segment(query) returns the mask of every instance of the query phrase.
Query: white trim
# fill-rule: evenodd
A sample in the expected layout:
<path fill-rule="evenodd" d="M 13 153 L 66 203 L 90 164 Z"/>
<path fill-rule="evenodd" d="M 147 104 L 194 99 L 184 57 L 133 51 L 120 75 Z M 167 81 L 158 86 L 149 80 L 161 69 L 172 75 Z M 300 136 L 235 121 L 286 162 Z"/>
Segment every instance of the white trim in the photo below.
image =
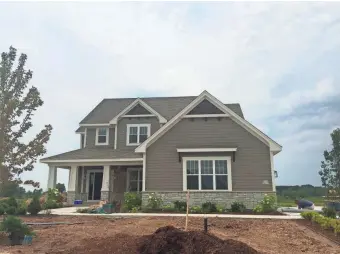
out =
<path fill-rule="evenodd" d="M 142 187 L 142 191 L 145 191 L 146 187 L 145 188 L 146 173 L 146 153 L 143 153 L 143 171 L 142 176 L 143 180 Z"/>
<path fill-rule="evenodd" d="M 145 152 L 147 147 L 149 146 L 159 138 L 181 120 L 183 116 L 184 116 L 188 113 L 201 102 L 206 99 L 227 114 L 229 114 L 232 119 L 241 126 L 264 143 L 269 146 L 271 151 L 279 152 L 283 149 L 280 145 L 270 138 L 263 133 L 250 123 L 238 115 L 209 93 L 207 91 L 203 91 L 200 95 L 174 117 L 169 121 L 149 138 L 138 147 L 137 147 L 134 152 L 141 153 Z"/>
<path fill-rule="evenodd" d="M 275 177 L 274 168 L 274 163 L 273 152 L 270 152 L 270 158 L 271 168 L 272 184 L 273 191 L 276 191 Z"/>
<path fill-rule="evenodd" d="M 95 144 L 96 146 L 107 145 L 109 144 L 109 128 L 105 127 L 100 127 L 96 128 Z M 105 129 L 106 131 L 106 142 L 104 143 L 98 143 L 98 139 L 99 129 Z"/>
<path fill-rule="evenodd" d="M 130 162 L 143 161 L 143 158 L 129 158 L 123 159 L 125 158 L 120 158 L 118 159 L 79 159 L 61 160 L 43 160 L 45 159 L 40 160 L 40 162 L 45 163 L 65 163 L 63 162 L 70 163 L 74 163 L 91 162 Z"/>
<path fill-rule="evenodd" d="M 228 117 L 231 115 L 227 114 L 196 114 L 194 115 L 185 115 L 181 117 L 184 118 L 206 118 L 221 117 Z"/>
<path fill-rule="evenodd" d="M 115 129 L 114 127 L 115 131 L 114 142 L 114 149 L 117 149 L 117 134 L 118 130 L 117 132 L 118 126 L 119 125 L 115 125 Z"/>
<path fill-rule="evenodd" d="M 111 169 L 110 165 L 104 165 L 103 168 L 103 173 L 102 184 L 101 191 L 110 191 L 110 173 Z"/>
<path fill-rule="evenodd" d="M 69 171 L 69 176 L 68 191 L 75 191 L 77 190 L 78 178 L 78 166 L 76 165 L 72 165 Z"/>
<path fill-rule="evenodd" d="M 134 107 L 139 104 L 147 110 L 154 115 L 158 117 L 160 123 L 166 123 L 167 121 L 166 119 L 151 107 L 149 105 L 139 98 L 137 98 L 137 99 L 124 109 L 108 123 L 113 124 L 117 124 L 118 121 L 120 117 L 121 117 L 127 113 Z"/>
<path fill-rule="evenodd" d="M 110 124 L 108 123 L 98 123 L 94 124 L 79 124 L 79 126 L 90 127 L 95 127 L 93 126 L 101 127 L 99 126 L 105 127 L 109 127 Z"/>
<path fill-rule="evenodd" d="M 132 118 L 147 117 L 154 117 L 157 115 L 151 114 L 145 114 L 143 115 L 124 115 L 120 117 L 125 118 L 127 118 L 132 117 Z"/>
<path fill-rule="evenodd" d="M 79 132 L 76 131 L 75 133 L 78 134 L 85 134 L 85 131 Z"/>
<path fill-rule="evenodd" d="M 237 148 L 180 148 L 176 150 L 178 151 L 176 152 L 181 152 L 185 153 L 186 152 L 190 153 L 191 152 L 233 152 L 237 151 Z"/>
<path fill-rule="evenodd" d="M 141 171 L 143 175 L 143 170 L 142 168 L 127 168 L 126 186 L 126 192 L 129 192 L 129 188 L 130 176 L 130 172 L 133 171 Z M 137 182 L 142 181 L 142 190 L 137 190 L 137 192 L 142 192 L 144 187 L 143 184 L 143 177 L 142 175 L 142 179 L 139 179 L 139 172 L 138 175 Z M 138 183 L 137 189 L 139 189 L 139 185 Z"/>
<path fill-rule="evenodd" d="M 183 172 L 183 191 L 187 191 L 187 177 L 186 170 L 187 172 L 186 164 L 187 166 L 186 161 L 191 160 L 195 160 L 199 161 L 204 160 L 213 160 L 213 190 L 191 190 L 189 191 L 202 192 L 200 191 L 207 192 L 205 191 L 219 192 L 223 191 L 227 192 L 232 191 L 232 178 L 231 161 L 231 157 L 229 156 L 213 156 L 215 157 L 206 156 L 204 157 L 183 157 L 183 162 L 182 166 Z M 228 186 L 228 190 L 216 190 L 215 168 L 215 164 L 214 161 L 216 160 L 226 160 L 227 162 L 227 166 Z M 198 164 L 199 169 L 198 170 L 198 174 L 199 188 L 201 188 L 201 170 L 200 161 Z"/>
<path fill-rule="evenodd" d="M 84 143 L 84 149 L 86 147 L 87 137 L 87 128 L 85 128 L 85 132 Z"/>
<path fill-rule="evenodd" d="M 147 127 L 147 138 L 151 137 L 150 136 L 151 130 L 151 124 L 127 124 L 127 129 L 126 134 L 127 132 L 126 139 L 126 146 L 137 146 L 141 144 L 139 141 L 140 127 Z M 137 143 L 129 143 L 130 127 L 138 127 L 137 130 Z"/>

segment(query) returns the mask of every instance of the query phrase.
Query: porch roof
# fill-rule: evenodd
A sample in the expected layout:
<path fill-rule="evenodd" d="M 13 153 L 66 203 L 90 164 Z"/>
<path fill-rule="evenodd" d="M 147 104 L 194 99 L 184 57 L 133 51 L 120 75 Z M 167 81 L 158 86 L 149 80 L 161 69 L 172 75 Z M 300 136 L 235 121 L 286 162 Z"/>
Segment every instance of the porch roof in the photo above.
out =
<path fill-rule="evenodd" d="M 92 159 L 96 161 L 100 160 L 121 159 L 121 160 L 126 159 L 142 159 L 142 154 L 137 154 L 132 150 L 115 150 L 111 147 L 86 147 L 84 148 L 75 150 L 40 159 L 40 162 L 44 163 L 48 163 L 50 161 L 56 161 L 79 160 L 90 160 Z"/>

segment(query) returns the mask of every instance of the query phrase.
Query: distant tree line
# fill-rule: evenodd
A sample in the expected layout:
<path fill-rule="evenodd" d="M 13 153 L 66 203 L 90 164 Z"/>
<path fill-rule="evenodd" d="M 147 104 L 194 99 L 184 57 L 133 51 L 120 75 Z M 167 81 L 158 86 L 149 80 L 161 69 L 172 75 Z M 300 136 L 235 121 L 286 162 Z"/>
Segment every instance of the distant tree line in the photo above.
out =
<path fill-rule="evenodd" d="M 326 188 L 322 187 L 318 187 L 311 185 L 295 185 L 293 186 L 276 186 L 276 190 L 277 194 L 278 195 L 293 199 L 297 198 L 314 197 L 320 197 L 325 196 L 327 191 Z"/>

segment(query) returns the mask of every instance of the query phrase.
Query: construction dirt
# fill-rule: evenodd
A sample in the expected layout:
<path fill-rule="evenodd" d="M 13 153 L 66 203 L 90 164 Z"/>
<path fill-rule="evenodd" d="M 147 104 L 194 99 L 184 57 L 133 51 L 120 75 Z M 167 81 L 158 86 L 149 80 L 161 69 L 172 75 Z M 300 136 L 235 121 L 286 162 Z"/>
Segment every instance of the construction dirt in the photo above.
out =
<path fill-rule="evenodd" d="M 30 253 L 71 254 L 96 253 L 104 254 L 108 253 L 119 254 L 123 253 L 132 254 L 138 253 L 142 254 L 209 253 L 276 253 L 324 253 L 331 254 L 339 253 L 340 247 L 303 226 L 291 220 L 238 219 L 220 218 L 208 218 L 209 230 L 208 234 L 203 233 L 203 218 L 189 218 L 189 230 L 184 232 L 185 218 L 181 217 L 160 217 L 122 218 L 83 216 L 23 217 L 24 222 L 63 222 L 80 223 L 71 225 L 39 226 L 33 226 L 37 235 L 31 246 L 0 246 L 0 254 L 7 253 Z"/>

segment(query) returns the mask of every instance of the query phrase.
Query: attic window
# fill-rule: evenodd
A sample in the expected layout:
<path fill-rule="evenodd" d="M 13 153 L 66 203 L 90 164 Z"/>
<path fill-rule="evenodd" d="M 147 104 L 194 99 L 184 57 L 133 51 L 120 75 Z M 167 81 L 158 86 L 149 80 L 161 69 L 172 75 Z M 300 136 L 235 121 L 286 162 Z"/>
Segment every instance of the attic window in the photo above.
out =
<path fill-rule="evenodd" d="M 97 128 L 96 131 L 96 145 L 108 145 L 109 135 L 109 129 L 107 128 Z"/>

